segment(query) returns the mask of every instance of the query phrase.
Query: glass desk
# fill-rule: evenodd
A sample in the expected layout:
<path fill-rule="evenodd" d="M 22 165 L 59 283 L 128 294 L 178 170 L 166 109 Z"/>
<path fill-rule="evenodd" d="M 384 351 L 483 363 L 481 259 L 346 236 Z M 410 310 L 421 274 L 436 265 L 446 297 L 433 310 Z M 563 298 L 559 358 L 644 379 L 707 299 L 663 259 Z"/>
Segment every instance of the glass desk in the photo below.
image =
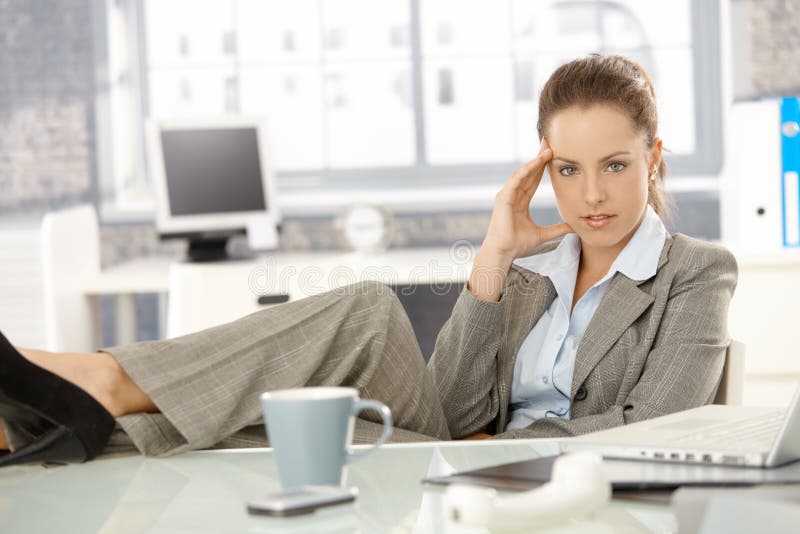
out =
<path fill-rule="evenodd" d="M 358 487 L 360 494 L 355 503 L 322 509 L 311 515 L 283 518 L 248 515 L 245 502 L 250 498 L 280 490 L 272 449 L 251 449 L 191 452 L 164 459 L 146 458 L 138 455 L 100 459 L 85 464 L 53 467 L 17 466 L 0 469 L 0 532 L 116 533 L 139 532 L 172 533 L 232 532 L 270 533 L 319 532 L 323 533 L 376 532 L 483 532 L 478 529 L 456 529 L 446 524 L 442 512 L 445 487 L 420 483 L 424 477 L 555 454 L 558 446 L 551 440 L 516 440 L 512 441 L 481 441 L 386 445 L 374 454 L 348 467 L 347 484 Z M 667 505 L 614 500 L 608 510 L 626 523 L 626 532 L 672 532 L 676 530 L 674 517 Z M 604 532 L 585 522 L 576 522 L 569 526 L 557 528 L 557 532 Z"/>

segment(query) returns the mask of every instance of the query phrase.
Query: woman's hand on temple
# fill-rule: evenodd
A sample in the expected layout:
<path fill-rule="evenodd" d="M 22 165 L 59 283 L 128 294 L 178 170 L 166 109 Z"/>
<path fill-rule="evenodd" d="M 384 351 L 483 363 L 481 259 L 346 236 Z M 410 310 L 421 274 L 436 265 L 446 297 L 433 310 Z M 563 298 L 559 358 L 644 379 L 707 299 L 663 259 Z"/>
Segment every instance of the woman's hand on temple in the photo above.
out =
<path fill-rule="evenodd" d="M 533 220 L 530 214 L 530 203 L 541 181 L 545 167 L 552 157 L 552 152 L 546 140 L 543 140 L 539 153 L 535 158 L 516 170 L 496 196 L 492 214 L 486 236 L 476 256 L 468 287 L 480 300 L 497 301 L 508 270 L 513 260 L 527 255 L 542 243 L 574 231 L 566 222 L 547 226 L 539 226 Z"/>
<path fill-rule="evenodd" d="M 518 169 L 497 194 L 488 230 L 481 248 L 491 250 L 498 254 L 508 257 L 510 261 L 527 255 L 540 244 L 573 231 L 567 223 L 561 223 L 549 226 L 538 226 L 533 220 L 530 213 L 530 204 L 543 176 L 544 169 L 552 157 L 552 152 L 547 141 L 543 140 L 539 153 L 535 158 Z"/>

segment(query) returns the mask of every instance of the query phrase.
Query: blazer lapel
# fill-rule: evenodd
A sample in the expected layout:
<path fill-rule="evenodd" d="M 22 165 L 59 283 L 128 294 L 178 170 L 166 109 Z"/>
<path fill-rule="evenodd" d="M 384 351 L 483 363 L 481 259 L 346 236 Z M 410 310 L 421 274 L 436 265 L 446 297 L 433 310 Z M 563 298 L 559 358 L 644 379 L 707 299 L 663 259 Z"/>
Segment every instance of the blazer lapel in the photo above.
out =
<path fill-rule="evenodd" d="M 638 286 L 639 282 L 633 281 L 618 272 L 611 282 L 608 291 L 590 322 L 577 350 L 570 397 L 574 398 L 578 388 L 611 347 L 621 336 L 625 331 L 650 305 L 655 300 L 652 296 L 641 290 Z"/>
<path fill-rule="evenodd" d="M 638 287 L 646 280 L 636 281 L 630 279 L 618 272 L 612 280 L 609 288 L 590 322 L 577 350 L 571 390 L 571 398 L 575 397 L 576 391 L 613 345 L 631 325 L 654 302 L 654 297 Z M 668 253 L 672 240 L 669 235 L 665 242 L 658 265 L 659 270 L 667 261 Z"/>

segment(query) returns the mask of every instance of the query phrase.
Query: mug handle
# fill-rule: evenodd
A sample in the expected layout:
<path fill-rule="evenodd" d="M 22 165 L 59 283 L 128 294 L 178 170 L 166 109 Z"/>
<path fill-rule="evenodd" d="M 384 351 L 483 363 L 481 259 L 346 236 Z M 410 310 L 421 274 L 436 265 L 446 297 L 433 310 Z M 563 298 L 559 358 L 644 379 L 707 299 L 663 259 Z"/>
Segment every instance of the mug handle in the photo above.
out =
<path fill-rule="evenodd" d="M 347 463 L 362 459 L 376 451 L 392 434 L 393 420 L 390 409 L 386 405 L 379 401 L 373 400 L 359 400 L 354 403 L 352 411 L 353 416 L 357 416 L 358 413 L 367 409 L 372 409 L 378 411 L 382 416 L 384 428 L 383 433 L 377 441 L 368 449 L 352 452 L 348 452 L 346 458 Z"/>

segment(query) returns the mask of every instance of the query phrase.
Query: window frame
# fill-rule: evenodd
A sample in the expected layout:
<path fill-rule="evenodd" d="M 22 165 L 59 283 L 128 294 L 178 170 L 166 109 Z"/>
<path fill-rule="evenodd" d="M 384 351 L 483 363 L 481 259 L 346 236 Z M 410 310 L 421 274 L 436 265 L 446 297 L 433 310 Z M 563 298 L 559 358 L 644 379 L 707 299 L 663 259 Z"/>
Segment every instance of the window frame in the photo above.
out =
<path fill-rule="evenodd" d="M 275 171 L 279 200 L 285 213 L 322 214 L 334 211 L 349 199 L 376 201 L 401 210 L 412 209 L 417 212 L 490 208 L 494 195 L 487 196 L 487 191 L 497 190 L 522 162 L 451 165 L 431 165 L 426 163 L 425 121 L 420 0 L 407 0 L 410 5 L 410 37 L 413 116 L 417 159 L 415 165 L 402 167 L 328 168 L 307 170 Z M 114 84 L 110 83 L 110 75 L 127 76 L 132 118 L 129 134 L 138 181 L 147 185 L 146 157 L 144 141 L 145 119 L 148 108 L 148 74 L 144 21 L 144 0 L 93 0 L 93 14 L 95 22 L 96 103 L 95 110 L 97 162 L 102 211 L 113 217 L 133 213 L 144 214 L 152 211 L 152 203 L 147 201 L 118 210 L 118 196 L 124 193 L 125 184 L 119 184 L 115 170 L 115 135 Z M 723 125 L 723 102 L 719 3 L 700 0 L 690 0 L 695 140 L 695 151 L 689 155 L 665 154 L 669 169 L 668 189 L 676 191 L 718 190 L 717 179 L 724 162 Z M 116 4 L 124 20 L 116 22 L 118 28 L 124 28 L 126 54 L 135 68 L 122 68 L 122 72 L 113 72 L 109 56 L 110 42 L 109 4 Z M 461 201 L 449 202 L 448 190 L 458 187 L 461 192 Z M 552 195 L 544 195 L 544 202 L 552 206 Z M 420 189 L 428 191 L 425 195 L 415 194 Z"/>

